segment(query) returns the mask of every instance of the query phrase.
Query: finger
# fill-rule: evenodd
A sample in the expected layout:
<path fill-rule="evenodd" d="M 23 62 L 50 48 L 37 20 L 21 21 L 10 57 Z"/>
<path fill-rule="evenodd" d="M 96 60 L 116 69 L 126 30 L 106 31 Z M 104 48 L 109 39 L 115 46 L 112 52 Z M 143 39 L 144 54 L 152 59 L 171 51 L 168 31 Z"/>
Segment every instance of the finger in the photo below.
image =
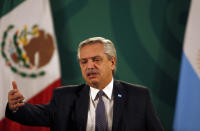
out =
<path fill-rule="evenodd" d="M 19 101 L 17 100 L 21 101 L 19 100 L 24 100 L 24 96 L 23 96 L 20 94 L 14 94 L 16 95 L 12 95 L 7 98 L 11 101 L 17 101 L 15 100 Z"/>
<path fill-rule="evenodd" d="M 24 98 L 22 98 L 18 99 L 14 100 L 16 99 L 11 99 L 7 102 L 10 104 L 11 104 L 23 103 Z"/>
<path fill-rule="evenodd" d="M 17 104 L 9 104 L 9 109 L 14 111 L 15 109 L 15 112 L 17 108 Z"/>
<path fill-rule="evenodd" d="M 24 97 L 21 93 L 17 92 L 13 94 L 14 95 L 8 95 L 8 99 L 9 103 L 10 101 L 14 101 L 20 99 L 24 99 Z M 10 93 L 12 94 L 12 92 Z"/>
<path fill-rule="evenodd" d="M 18 103 L 13 106 L 14 108 L 14 110 L 18 110 L 20 107 L 24 106 L 24 103 Z"/>
<path fill-rule="evenodd" d="M 24 106 L 25 103 L 19 103 L 15 104 L 9 104 L 9 109 L 13 111 L 17 111 L 20 107 Z"/>
<path fill-rule="evenodd" d="M 17 81 L 12 81 L 12 83 L 13 89 L 17 89 L 18 91 L 18 88 L 16 82 Z"/>
<path fill-rule="evenodd" d="M 25 103 L 23 102 L 21 103 L 17 103 L 17 108 L 24 106 Z"/>
<path fill-rule="evenodd" d="M 11 110 L 15 110 L 15 108 L 13 107 L 16 107 L 12 104 L 9 104 L 9 109 Z"/>
<path fill-rule="evenodd" d="M 18 91 L 14 89 L 12 90 L 10 90 L 8 94 L 9 95 L 13 95 Z"/>

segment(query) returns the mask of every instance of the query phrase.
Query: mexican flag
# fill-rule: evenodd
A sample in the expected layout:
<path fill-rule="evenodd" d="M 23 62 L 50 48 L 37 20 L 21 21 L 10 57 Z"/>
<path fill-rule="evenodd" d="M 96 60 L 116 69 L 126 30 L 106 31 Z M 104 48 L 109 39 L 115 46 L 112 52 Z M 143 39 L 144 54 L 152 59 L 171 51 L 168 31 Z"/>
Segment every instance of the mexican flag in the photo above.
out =
<path fill-rule="evenodd" d="M 24 96 L 28 102 L 34 104 L 38 104 L 47 103 L 51 98 L 53 89 L 61 85 L 61 80 L 59 60 L 56 42 L 56 38 L 54 32 L 50 8 L 50 4 L 48 0 L 29 0 L 22 2 L 17 6 L 0 18 L 0 84 L 0 131 L 9 131 L 14 130 L 19 131 L 31 130 L 29 131 L 49 130 L 48 128 L 34 127 L 23 126 L 9 120 L 5 118 L 5 110 L 7 102 L 7 97 L 8 93 L 12 88 L 11 83 L 14 79 L 16 81 L 20 91 Z"/>

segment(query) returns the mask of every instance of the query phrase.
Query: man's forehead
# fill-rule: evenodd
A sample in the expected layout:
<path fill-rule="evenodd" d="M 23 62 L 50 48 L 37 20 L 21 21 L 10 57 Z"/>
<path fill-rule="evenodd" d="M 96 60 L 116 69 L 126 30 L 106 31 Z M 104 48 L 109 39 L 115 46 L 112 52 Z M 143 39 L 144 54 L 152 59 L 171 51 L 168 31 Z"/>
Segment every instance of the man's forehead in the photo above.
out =
<path fill-rule="evenodd" d="M 102 55 L 94 55 L 96 56 L 86 57 L 80 57 L 80 59 L 91 59 L 98 58 L 102 58 Z"/>

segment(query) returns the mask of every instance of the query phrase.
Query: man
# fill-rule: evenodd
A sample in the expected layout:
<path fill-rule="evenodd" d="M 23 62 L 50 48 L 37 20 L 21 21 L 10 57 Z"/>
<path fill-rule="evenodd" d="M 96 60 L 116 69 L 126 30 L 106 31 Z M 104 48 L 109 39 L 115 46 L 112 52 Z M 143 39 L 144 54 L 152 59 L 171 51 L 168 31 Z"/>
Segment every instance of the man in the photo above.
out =
<path fill-rule="evenodd" d="M 19 91 L 15 82 L 13 82 L 13 89 L 8 94 L 8 105 L 6 109 L 6 116 L 10 119 L 26 125 L 41 126 L 49 126 L 52 131 L 103 131 L 162 131 L 163 129 L 157 116 L 149 95 L 148 89 L 143 87 L 116 80 L 113 78 L 116 68 L 116 61 L 117 59 L 115 47 L 111 41 L 101 37 L 93 37 L 95 38 L 90 38 L 80 43 L 77 54 L 83 78 L 85 79 L 86 83 L 81 85 L 64 87 L 55 89 L 52 100 L 48 104 L 42 105 L 32 105 L 27 103 L 23 103 L 24 97 Z"/>

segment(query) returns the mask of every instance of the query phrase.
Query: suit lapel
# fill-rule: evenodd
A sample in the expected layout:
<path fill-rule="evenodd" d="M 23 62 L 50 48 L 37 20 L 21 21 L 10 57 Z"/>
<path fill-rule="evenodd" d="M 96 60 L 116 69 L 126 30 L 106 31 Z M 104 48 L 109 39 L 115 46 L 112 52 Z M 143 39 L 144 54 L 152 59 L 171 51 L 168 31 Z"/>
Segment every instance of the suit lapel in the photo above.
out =
<path fill-rule="evenodd" d="M 89 86 L 86 85 L 82 88 L 84 89 L 81 89 L 77 96 L 77 99 L 75 103 L 74 116 L 74 120 L 75 118 L 76 125 L 75 125 L 78 131 L 84 131 L 86 130 L 87 120 L 88 113 L 89 97 Z"/>
<path fill-rule="evenodd" d="M 120 82 L 115 80 L 114 82 L 113 91 L 114 98 L 113 117 L 113 121 L 112 130 L 114 131 L 118 129 L 119 121 L 121 117 L 124 107 L 125 102 L 127 99 L 127 93 L 125 89 L 120 83 Z"/>
<path fill-rule="evenodd" d="M 76 122 L 75 127 L 77 131 L 84 131 L 86 130 L 87 120 L 88 113 L 89 99 L 89 86 L 87 85 L 85 85 L 80 91 L 77 96 L 76 102 L 75 103 L 75 107 L 73 113 L 73 120 Z M 114 98 L 113 113 L 113 121 L 112 130 L 115 131 L 118 129 L 119 121 L 122 116 L 122 114 L 124 107 L 125 102 L 126 104 L 127 97 L 127 93 L 125 89 L 120 83 L 120 82 L 115 80 L 114 82 L 113 91 Z"/>

